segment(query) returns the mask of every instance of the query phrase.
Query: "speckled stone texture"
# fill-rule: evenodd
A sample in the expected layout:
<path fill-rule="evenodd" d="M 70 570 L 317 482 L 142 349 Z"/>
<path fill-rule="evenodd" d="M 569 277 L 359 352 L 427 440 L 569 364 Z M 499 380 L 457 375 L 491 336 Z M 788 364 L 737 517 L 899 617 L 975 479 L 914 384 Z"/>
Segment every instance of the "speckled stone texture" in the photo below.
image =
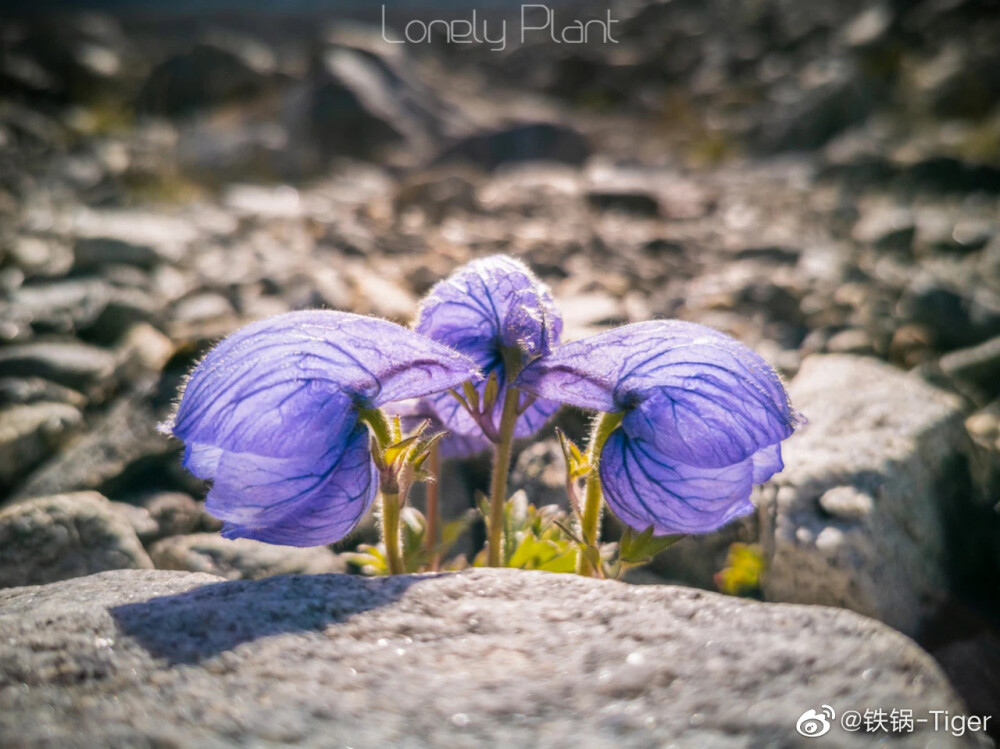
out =
<path fill-rule="evenodd" d="M 970 481 L 964 455 L 969 441 L 964 430 L 962 405 L 958 398 L 875 359 L 844 355 L 807 357 L 789 389 L 793 404 L 810 422 L 783 445 L 785 468 L 761 490 L 761 535 L 769 566 L 763 587 L 767 600 L 839 606 L 875 617 L 908 634 L 916 633 L 922 620 L 940 605 L 947 585 L 948 563 L 947 532 Z"/>
<path fill-rule="evenodd" d="M 800 713 L 825 702 L 840 710 L 906 706 L 918 716 L 933 708 L 963 713 L 962 705 L 930 657 L 903 636 L 877 622 L 843 610 L 752 602 L 678 587 L 642 587 L 535 572 L 497 570 L 374 579 L 339 575 L 295 576 L 229 582 L 201 573 L 121 570 L 44 586 L 0 591 L 0 733 L 6 746 L 307 747 L 733 747 L 792 746 L 805 742 L 794 730 Z M 931 733 L 925 728 L 893 741 L 893 746 L 977 746 L 976 737 Z M 873 737 L 835 729 L 816 745 L 869 746 Z"/>
<path fill-rule="evenodd" d="M 153 564 L 128 521 L 116 511 L 113 504 L 97 492 L 78 492 L 25 500 L 0 510 L 0 588 L 48 583 L 114 569 L 127 568 L 152 568 Z"/>

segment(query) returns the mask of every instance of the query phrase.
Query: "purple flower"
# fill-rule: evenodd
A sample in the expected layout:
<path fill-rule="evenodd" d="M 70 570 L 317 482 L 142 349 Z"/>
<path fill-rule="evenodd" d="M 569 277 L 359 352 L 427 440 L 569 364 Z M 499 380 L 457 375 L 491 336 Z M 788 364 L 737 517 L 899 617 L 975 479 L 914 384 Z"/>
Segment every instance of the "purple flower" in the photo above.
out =
<path fill-rule="evenodd" d="M 457 435 L 480 436 L 484 433 L 496 443 L 501 412 L 509 387 L 510 369 L 519 370 L 533 360 L 549 353 L 558 342 L 562 327 L 562 321 L 547 286 L 538 280 L 522 262 L 506 256 L 498 255 L 470 262 L 433 287 L 422 304 L 415 327 L 416 331 L 450 347 L 472 358 L 487 377 L 495 373 L 500 392 L 492 408 L 479 419 L 474 418 L 451 394 L 442 393 L 429 399 L 444 426 Z M 533 435 L 559 408 L 558 401 L 543 399 L 523 400 L 523 411 L 516 422 L 515 437 Z M 487 383 L 484 379 L 476 387 L 482 403 Z"/>
<path fill-rule="evenodd" d="M 711 328 L 681 321 L 656 321 L 629 325 L 560 347 L 528 367 L 515 383 L 525 391 L 588 409 L 623 415 L 621 424 L 609 437 L 599 457 L 599 474 L 607 502 L 620 520 L 640 531 L 652 526 L 656 535 L 711 532 L 734 518 L 752 513 L 751 488 L 782 469 L 780 442 L 790 436 L 802 418 L 793 410 L 778 375 L 762 358 L 735 340 Z"/>
<path fill-rule="evenodd" d="M 251 324 L 225 339 L 196 367 L 186 385 L 170 431 L 185 442 L 184 465 L 199 478 L 214 480 L 205 509 L 225 522 L 222 534 L 228 538 L 247 537 L 278 544 L 305 546 L 328 544 L 347 535 L 370 507 L 378 489 L 378 474 L 369 449 L 369 430 L 360 420 L 360 409 L 375 409 L 392 401 L 425 396 L 479 376 L 472 360 L 411 331 L 386 321 L 333 311 L 304 311 L 279 315 Z"/>

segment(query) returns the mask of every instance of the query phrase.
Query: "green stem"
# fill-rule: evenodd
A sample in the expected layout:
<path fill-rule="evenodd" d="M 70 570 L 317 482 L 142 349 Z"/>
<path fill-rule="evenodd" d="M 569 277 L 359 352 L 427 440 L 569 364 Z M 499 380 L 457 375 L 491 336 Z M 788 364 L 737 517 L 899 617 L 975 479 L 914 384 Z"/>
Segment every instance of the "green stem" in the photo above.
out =
<path fill-rule="evenodd" d="M 602 501 L 602 490 L 599 472 L 599 457 L 607 440 L 622 421 L 624 413 L 603 413 L 594 423 L 587 454 L 589 469 L 586 480 L 583 512 L 581 518 L 581 531 L 582 539 L 588 548 L 596 548 L 599 539 Z M 597 571 L 586 555 L 586 549 L 582 548 L 578 551 L 576 573 L 585 576 L 594 576 Z"/>
<path fill-rule="evenodd" d="M 400 495 L 400 487 L 395 474 L 390 474 L 382 465 L 381 488 L 380 497 L 383 541 L 385 546 L 389 575 L 404 574 L 405 570 L 400 540 L 400 524 L 401 508 L 407 497 Z M 376 445 L 373 449 L 373 454 L 381 455 L 383 451 L 401 438 L 397 420 L 391 420 L 379 409 L 359 409 L 360 419 L 369 426 L 375 438 Z"/>
<path fill-rule="evenodd" d="M 404 574 L 406 570 L 404 565 L 400 542 L 400 523 L 401 505 L 399 495 L 382 491 L 381 495 L 382 509 L 382 524 L 388 569 L 390 575 Z"/>
<path fill-rule="evenodd" d="M 428 461 L 428 467 L 434 478 L 426 484 L 426 521 L 425 548 L 429 567 L 431 571 L 437 571 L 440 561 L 437 549 L 439 536 L 440 515 L 439 506 L 439 482 L 441 478 L 440 463 L 440 445 L 436 443 L 431 446 Z"/>
<path fill-rule="evenodd" d="M 502 567 L 502 555 L 504 512 L 506 500 L 508 477 L 515 426 L 518 416 L 520 393 L 517 388 L 509 387 L 506 392 L 499 430 L 499 441 L 495 446 L 491 483 L 488 552 L 488 567 Z"/>
<path fill-rule="evenodd" d="M 380 409 L 372 408 L 374 409 L 359 409 L 360 419 L 369 426 L 376 439 L 377 446 L 382 451 L 394 442 L 393 435 L 393 430 L 388 418 Z"/>

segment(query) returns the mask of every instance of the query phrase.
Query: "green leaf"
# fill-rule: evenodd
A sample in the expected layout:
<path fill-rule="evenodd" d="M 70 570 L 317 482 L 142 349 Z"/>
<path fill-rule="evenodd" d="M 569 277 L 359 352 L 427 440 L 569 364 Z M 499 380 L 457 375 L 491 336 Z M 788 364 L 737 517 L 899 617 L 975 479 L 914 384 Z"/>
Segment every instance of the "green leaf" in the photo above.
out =
<path fill-rule="evenodd" d="M 574 548 L 563 552 L 541 565 L 536 569 L 557 573 L 574 573 L 576 570 L 576 549 Z"/>
<path fill-rule="evenodd" d="M 585 478 L 589 472 L 590 468 L 589 462 L 584 454 L 574 442 L 567 437 L 561 429 L 556 428 L 556 433 L 560 443 L 566 464 L 569 481 Z"/>
<path fill-rule="evenodd" d="M 431 450 L 443 439 L 447 436 L 447 432 L 442 431 L 434 433 L 428 438 L 423 439 L 415 446 L 410 455 L 410 461 L 414 468 L 419 470 L 430 455 Z"/>
<path fill-rule="evenodd" d="M 760 591 L 761 579 L 766 566 L 762 551 L 758 545 L 735 542 L 729 547 L 725 568 L 715 575 L 715 581 L 720 592 L 740 596 L 750 596 L 757 595 Z"/>
<path fill-rule="evenodd" d="M 475 517 L 471 511 L 467 511 L 461 518 L 445 523 L 441 530 L 441 544 L 449 547 L 455 543 L 458 539 L 471 525 Z"/>
<path fill-rule="evenodd" d="M 684 535 L 653 536 L 654 528 L 650 527 L 638 534 L 630 528 L 626 528 L 619 543 L 619 561 L 629 566 L 634 566 L 648 563 L 658 554 L 684 538 Z"/>
<path fill-rule="evenodd" d="M 423 514 L 411 505 L 403 508 L 400 514 L 403 552 L 407 572 L 418 572 L 428 561 L 425 546 L 425 538 L 427 530 L 426 520 Z"/>
<path fill-rule="evenodd" d="M 370 576 L 381 576 L 388 575 L 388 564 L 382 549 L 371 545 L 363 544 L 358 546 L 357 551 L 352 553 L 346 553 L 342 555 L 348 562 L 358 567 L 363 574 Z"/>
<path fill-rule="evenodd" d="M 383 451 L 384 462 L 389 465 L 395 465 L 403 460 L 408 452 L 411 446 L 417 442 L 419 438 L 419 434 L 414 434 L 391 445 Z"/>
<path fill-rule="evenodd" d="M 474 495 L 476 504 L 480 512 L 485 520 L 488 526 L 490 514 L 490 501 L 486 494 L 480 490 L 476 490 Z"/>

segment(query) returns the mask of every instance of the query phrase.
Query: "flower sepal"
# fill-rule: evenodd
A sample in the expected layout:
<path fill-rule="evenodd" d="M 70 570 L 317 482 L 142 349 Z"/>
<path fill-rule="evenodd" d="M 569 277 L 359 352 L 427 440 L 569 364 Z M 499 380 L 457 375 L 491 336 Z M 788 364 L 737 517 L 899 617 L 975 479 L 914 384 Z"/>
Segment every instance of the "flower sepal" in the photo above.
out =
<path fill-rule="evenodd" d="M 408 434 L 404 435 L 400 415 L 389 416 L 377 409 L 361 410 L 361 419 L 369 425 L 375 438 L 371 445 L 372 457 L 379 474 L 381 488 L 387 493 L 407 496 L 414 482 L 434 480 L 434 475 L 423 468 L 429 458 L 432 450 L 446 435 L 445 431 L 427 434 L 433 422 L 429 418 L 421 422 Z"/>
<path fill-rule="evenodd" d="M 626 569 L 643 565 L 649 563 L 660 553 L 684 538 L 685 534 L 677 534 L 661 536 L 654 536 L 654 528 L 650 526 L 640 533 L 626 526 L 618 544 L 618 550 L 617 563 L 625 566 Z"/>
<path fill-rule="evenodd" d="M 495 444 L 500 441 L 499 432 L 493 416 L 501 390 L 497 373 L 494 369 L 483 385 L 481 394 L 475 385 L 470 381 L 464 382 L 461 394 L 454 388 L 449 391 L 478 426 L 487 439 Z"/>

